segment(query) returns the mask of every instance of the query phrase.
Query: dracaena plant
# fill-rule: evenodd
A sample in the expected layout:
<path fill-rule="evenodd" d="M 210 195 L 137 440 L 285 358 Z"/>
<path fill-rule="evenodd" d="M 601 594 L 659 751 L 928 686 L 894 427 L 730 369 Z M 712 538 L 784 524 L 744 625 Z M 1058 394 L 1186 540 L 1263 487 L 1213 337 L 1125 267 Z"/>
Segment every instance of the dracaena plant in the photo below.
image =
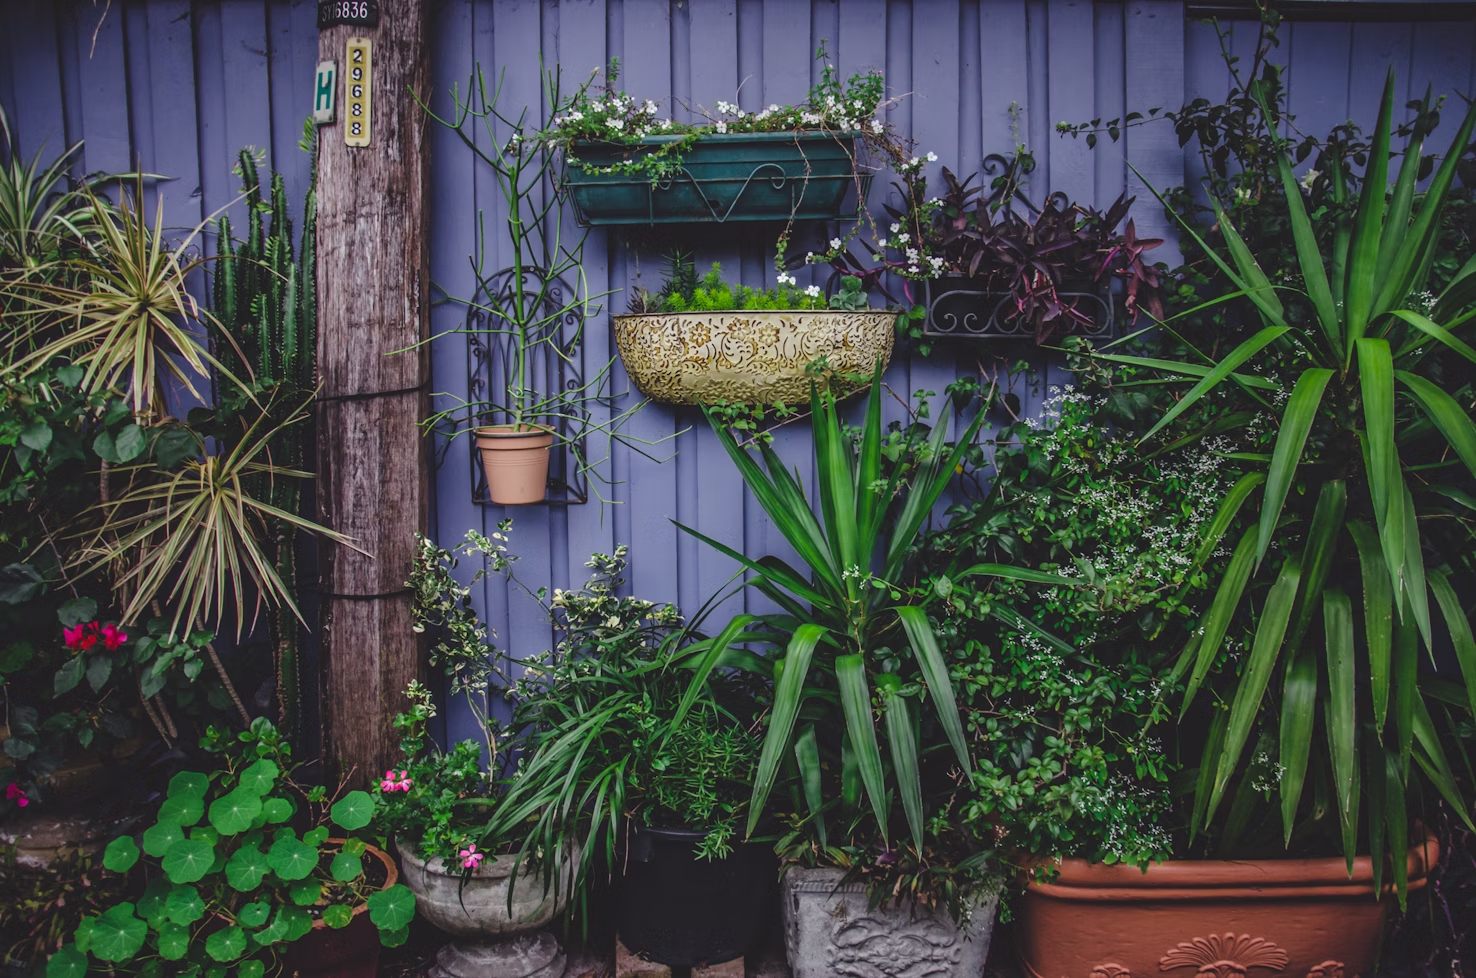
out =
<path fill-rule="evenodd" d="M 918 742 L 923 709 L 934 715 L 943 741 L 965 771 L 972 769 L 947 664 L 930 624 L 926 606 L 947 584 L 908 581 L 903 570 L 910 550 L 984 421 L 982 413 L 947 446 L 945 422 L 936 423 L 910 476 L 903 465 L 884 473 L 881 367 L 871 383 L 864 421 L 854 441 L 843 425 L 834 395 L 812 393 L 811 406 L 818 478 L 818 516 L 794 476 L 768 443 L 757 443 L 763 467 L 716 421 L 713 430 L 761 507 L 804 563 L 797 569 L 775 555 L 752 559 L 690 528 L 680 527 L 744 566 L 753 576 L 750 584 L 784 610 L 762 622 L 786 649 L 776 663 L 774 702 L 749 804 L 748 832 L 755 830 L 781 768 L 792 757 L 798 761 L 804 797 L 817 834 L 824 838 L 823 796 L 822 753 L 836 756 L 845 772 L 842 793 L 863 789 L 885 844 L 893 799 L 900 799 L 910 837 L 920 844 L 925 832 L 920 758 L 932 745 Z M 696 690 L 723 656 L 734 631 L 756 620 L 740 615 L 703 656 L 692 681 Z M 1060 582 L 1056 576 L 988 564 L 965 569 L 960 576 L 989 573 Z"/>
<path fill-rule="evenodd" d="M 1183 364 L 1114 355 L 1107 358 L 1173 373 L 1194 384 L 1146 435 L 1155 439 L 1215 389 L 1238 389 L 1280 417 L 1269 458 L 1228 490 L 1211 530 L 1222 535 L 1252 499 L 1260 506 L 1239 537 L 1213 601 L 1177 667 L 1187 679 L 1186 710 L 1241 627 L 1249 629 L 1249 652 L 1210 729 L 1194 810 L 1195 828 L 1207 826 L 1229 794 L 1251 737 L 1259 730 L 1250 768 L 1265 754 L 1279 767 L 1280 815 L 1286 841 L 1319 814 L 1312 787 L 1328 785 L 1343 849 L 1350 862 L 1365 838 L 1378 875 L 1390 850 L 1396 881 L 1403 885 L 1408 809 L 1425 783 L 1470 819 L 1443 744 L 1454 712 L 1476 708 L 1476 643 L 1460 592 L 1469 593 L 1470 492 L 1476 463 L 1470 372 L 1476 353 L 1461 337 L 1476 290 L 1476 260 L 1468 261 L 1440 296 L 1424 292 L 1457 160 L 1476 126 L 1476 106 L 1467 112 L 1450 150 L 1423 193 L 1418 192 L 1422 130 L 1413 131 L 1391 191 L 1389 187 L 1394 80 L 1390 72 L 1355 206 L 1347 161 L 1332 160 L 1334 194 L 1350 205 L 1333 211 L 1331 234 L 1319 235 L 1285 152 L 1276 160 L 1295 246 L 1295 268 L 1267 270 L 1247 248 L 1230 218 L 1217 209 L 1224 255 L 1183 226 L 1210 256 L 1260 322 L 1254 332 L 1221 358 Z M 1419 676 L 1419 645 L 1431 650 L 1445 637 L 1448 633 L 1463 683 L 1444 683 Z"/>

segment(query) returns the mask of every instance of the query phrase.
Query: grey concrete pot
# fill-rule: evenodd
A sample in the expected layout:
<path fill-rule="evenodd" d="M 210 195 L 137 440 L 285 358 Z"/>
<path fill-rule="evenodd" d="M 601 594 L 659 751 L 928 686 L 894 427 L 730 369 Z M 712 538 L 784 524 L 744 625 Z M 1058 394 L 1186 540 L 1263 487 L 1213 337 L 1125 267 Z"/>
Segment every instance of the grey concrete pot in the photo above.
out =
<path fill-rule="evenodd" d="M 864 883 L 839 884 L 845 873 L 838 869 L 790 869 L 783 878 L 783 912 L 787 955 L 794 978 L 872 978 L 877 975 L 904 975 L 910 978 L 982 978 L 989 949 L 998 898 L 997 888 L 979 895 L 963 928 L 958 927 L 946 911 L 926 911 L 907 905 L 868 910 Z"/>
<path fill-rule="evenodd" d="M 509 909 L 509 887 L 514 881 L 515 855 L 485 860 L 463 885 L 463 876 L 446 873 L 439 860 L 426 862 L 411 845 L 399 844 L 402 881 L 415 893 L 419 914 L 440 929 L 458 938 L 438 952 L 430 978 L 561 978 L 567 960 L 555 937 L 538 929 L 553 919 L 568 901 L 571 875 L 569 862 L 563 866 L 557 894 L 545 889 L 540 873 L 530 870 L 526 861 L 519 867 Z"/>

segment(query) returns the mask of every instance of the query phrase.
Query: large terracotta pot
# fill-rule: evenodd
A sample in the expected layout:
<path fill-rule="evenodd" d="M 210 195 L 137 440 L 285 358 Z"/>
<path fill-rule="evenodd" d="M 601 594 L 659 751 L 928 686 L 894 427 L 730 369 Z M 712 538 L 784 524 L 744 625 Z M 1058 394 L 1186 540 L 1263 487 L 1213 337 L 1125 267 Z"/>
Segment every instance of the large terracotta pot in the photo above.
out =
<path fill-rule="evenodd" d="M 515 856 L 502 856 L 484 861 L 466 877 L 445 872 L 440 860 L 424 860 L 411 844 L 399 842 L 403 883 L 416 895 L 417 912 L 436 927 L 459 939 L 439 950 L 430 978 L 481 978 L 491 974 L 504 978 L 559 978 L 563 973 L 567 958 L 553 935 L 538 930 L 561 912 L 570 897 L 571 864 L 577 864 L 577 855 L 562 867 L 557 893 L 544 887 L 542 877 L 525 859 L 520 867 Z"/>
<path fill-rule="evenodd" d="M 311 931 L 289 946 L 286 953 L 287 965 L 286 973 L 301 978 L 375 978 L 378 972 L 381 944 L 377 929 L 369 918 L 367 902 L 354 906 L 352 919 L 348 926 L 340 929 L 329 928 L 321 918 L 314 919 Z M 379 886 L 386 890 L 398 882 L 399 872 L 394 862 L 383 850 L 367 845 L 365 855 L 383 866 L 386 878 Z M 333 843 L 343 843 L 344 839 L 329 839 Z"/>
<path fill-rule="evenodd" d="M 495 425 L 476 428 L 474 434 L 486 477 L 488 499 L 495 504 L 520 505 L 540 503 L 546 498 L 550 451 L 554 438 L 552 429 L 542 426 Z"/>
<path fill-rule="evenodd" d="M 1370 858 L 1357 858 L 1351 879 L 1343 859 L 1296 859 L 1235 862 L 1176 860 L 1150 866 L 1146 873 L 1132 866 L 1092 864 L 1080 859 L 1063 859 L 1055 882 L 1030 882 L 1023 899 L 1017 949 L 1023 973 L 1030 978 L 1245 978 L 1252 970 L 1260 978 L 1273 971 L 1294 978 L 1370 978 L 1389 900 L 1374 898 Z M 1424 888 L 1428 870 L 1438 860 L 1438 844 L 1432 836 L 1408 854 L 1409 890 Z"/>
<path fill-rule="evenodd" d="M 627 372 L 637 389 L 655 401 L 677 404 L 711 403 L 718 400 L 766 403 L 807 404 L 812 378 L 806 367 L 824 357 L 833 373 L 871 376 L 879 360 L 884 366 L 891 357 L 896 314 L 882 311 L 851 312 L 819 310 L 813 311 L 740 311 L 636 314 L 613 317 L 616 343 Z M 829 383 L 833 392 L 843 395 L 859 388 L 833 379 Z"/>

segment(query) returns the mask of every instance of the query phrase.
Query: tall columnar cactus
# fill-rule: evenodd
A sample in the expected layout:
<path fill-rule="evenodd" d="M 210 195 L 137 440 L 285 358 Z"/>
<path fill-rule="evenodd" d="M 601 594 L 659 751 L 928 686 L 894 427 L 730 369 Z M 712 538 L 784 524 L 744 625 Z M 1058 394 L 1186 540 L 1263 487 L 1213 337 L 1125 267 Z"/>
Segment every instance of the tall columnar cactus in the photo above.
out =
<path fill-rule="evenodd" d="M 294 252 L 292 226 L 281 174 L 271 175 L 269 196 L 264 200 L 256 161 L 249 150 L 240 151 L 239 164 L 248 211 L 245 240 L 235 240 L 228 217 L 219 218 L 218 255 L 212 287 L 213 313 L 236 347 L 220 350 L 220 361 L 253 391 L 275 421 L 284 421 L 312 397 L 316 384 L 316 303 L 315 280 L 316 171 L 315 134 L 310 129 L 303 142 L 313 157 L 312 180 L 305 197 L 300 247 Z M 284 605 L 273 613 L 271 624 L 281 728 L 294 737 L 297 733 L 299 697 L 299 631 L 293 611 Z M 269 443 L 273 462 L 288 469 L 303 469 L 307 456 L 308 427 L 295 423 L 280 430 Z M 283 582 L 295 592 L 295 526 L 274 520 L 273 531 L 275 569 Z M 297 512 L 301 503 L 300 482 L 291 478 L 251 487 L 256 498 L 270 498 L 272 505 L 287 512 Z"/>

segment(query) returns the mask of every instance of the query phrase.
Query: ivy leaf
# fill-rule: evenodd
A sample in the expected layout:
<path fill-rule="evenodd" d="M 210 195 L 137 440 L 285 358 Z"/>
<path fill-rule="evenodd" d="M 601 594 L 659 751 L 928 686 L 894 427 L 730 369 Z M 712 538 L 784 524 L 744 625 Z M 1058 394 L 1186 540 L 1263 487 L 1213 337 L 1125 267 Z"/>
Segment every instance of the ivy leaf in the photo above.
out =
<path fill-rule="evenodd" d="M 348 793 L 331 807 L 331 816 L 333 821 L 347 831 L 356 831 L 369 825 L 373 818 L 375 807 L 374 800 L 366 791 L 356 790 Z"/>
<path fill-rule="evenodd" d="M 246 950 L 246 937 L 244 932 L 239 926 L 231 926 L 215 932 L 207 938 L 205 947 L 208 955 L 214 960 L 220 962 L 230 962 L 241 956 Z"/>
<path fill-rule="evenodd" d="M 270 903 L 259 901 L 244 905 L 237 914 L 237 920 L 241 925 L 252 928 L 260 927 L 265 924 L 270 914 Z"/>
<path fill-rule="evenodd" d="M 191 883 L 202 879 L 211 867 L 215 857 L 213 844 L 205 840 L 193 838 L 179 841 L 171 845 L 162 859 L 162 869 L 170 881 L 177 883 Z"/>
<path fill-rule="evenodd" d="M 317 865 L 319 857 L 317 849 L 313 846 L 307 845 L 292 836 L 285 836 L 274 842 L 267 855 L 267 860 L 272 870 L 283 880 L 294 881 L 303 879 L 309 875 Z"/>
<path fill-rule="evenodd" d="M 262 811 L 262 801 L 259 794 L 241 787 L 217 799 L 211 804 L 208 817 L 211 825 L 223 835 L 234 835 L 249 829 Z"/>
<path fill-rule="evenodd" d="M 292 803 L 288 798 L 272 797 L 264 800 L 262 812 L 266 822 L 270 824 L 278 824 L 288 821 L 294 813 L 294 808 Z"/>
<path fill-rule="evenodd" d="M 238 790 L 253 793 L 259 797 L 271 791 L 280 775 L 280 769 L 276 763 L 267 759 L 260 759 L 241 772 L 238 784 Z"/>
<path fill-rule="evenodd" d="M 95 438 L 92 444 L 93 452 L 100 458 L 112 464 L 121 464 L 117 452 L 114 438 L 109 431 L 102 431 Z"/>
<path fill-rule="evenodd" d="M 353 913 L 350 907 L 344 904 L 333 904 L 324 908 L 322 912 L 322 919 L 327 927 L 333 929 L 342 929 L 352 922 Z"/>
<path fill-rule="evenodd" d="M 178 886 L 170 892 L 166 900 L 165 915 L 173 922 L 182 925 L 188 925 L 201 919 L 205 913 L 205 905 L 196 887 L 189 885 Z"/>
<path fill-rule="evenodd" d="M 173 822 L 180 826 L 191 826 L 196 824 L 204 814 L 203 797 L 191 794 L 182 794 L 167 798 L 159 808 L 159 820 Z"/>
<path fill-rule="evenodd" d="M 97 918 L 89 938 L 88 946 L 92 955 L 102 961 L 111 962 L 123 962 L 132 959 L 143 946 L 148 930 L 147 924 L 136 916 L 134 903 L 124 902 L 110 908 Z"/>
<path fill-rule="evenodd" d="M 169 782 L 168 793 L 170 798 L 189 795 L 202 799 L 208 789 L 209 783 L 208 777 L 204 774 L 196 772 L 180 772 L 173 776 Z"/>
<path fill-rule="evenodd" d="M 289 898 L 293 904 L 304 907 L 313 905 L 322 895 L 322 885 L 317 879 L 307 878 L 292 885 L 289 889 Z"/>
<path fill-rule="evenodd" d="M 138 847 L 134 840 L 131 836 L 122 836 L 111 841 L 105 849 L 103 860 L 104 867 L 112 872 L 125 873 L 135 865 L 140 855 Z"/>
<path fill-rule="evenodd" d="M 161 858 L 176 844 L 184 840 L 184 835 L 181 827 L 177 822 L 163 820 L 161 816 L 161 820 L 144 832 L 142 838 L 142 850 L 152 857 Z"/>
<path fill-rule="evenodd" d="M 160 956 L 165 960 L 174 961 L 182 959 L 188 953 L 190 940 L 190 932 L 188 928 L 177 923 L 167 922 L 157 928 L 157 945 Z"/>
<path fill-rule="evenodd" d="M 86 669 L 86 677 L 93 691 L 99 692 L 111 676 L 113 668 L 112 660 L 105 655 L 93 657 L 88 661 Z"/>
<path fill-rule="evenodd" d="M 334 880 L 341 882 L 351 882 L 363 873 L 362 858 L 347 852 L 340 852 L 334 856 L 330 868 L 330 872 Z"/>
<path fill-rule="evenodd" d="M 244 846 L 236 851 L 227 862 L 225 872 L 227 881 L 232 888 L 241 892 L 253 891 L 260 886 L 263 879 L 271 867 L 266 857 L 255 844 Z"/>
<path fill-rule="evenodd" d="M 86 956 L 73 945 L 65 945 L 52 955 L 46 966 L 45 978 L 84 978 L 88 969 L 88 962 Z"/>
<path fill-rule="evenodd" d="M 415 910 L 415 897 L 408 887 L 398 883 L 368 896 L 367 903 L 371 919 L 381 932 L 388 930 L 392 931 L 407 927 L 413 918 Z"/>

